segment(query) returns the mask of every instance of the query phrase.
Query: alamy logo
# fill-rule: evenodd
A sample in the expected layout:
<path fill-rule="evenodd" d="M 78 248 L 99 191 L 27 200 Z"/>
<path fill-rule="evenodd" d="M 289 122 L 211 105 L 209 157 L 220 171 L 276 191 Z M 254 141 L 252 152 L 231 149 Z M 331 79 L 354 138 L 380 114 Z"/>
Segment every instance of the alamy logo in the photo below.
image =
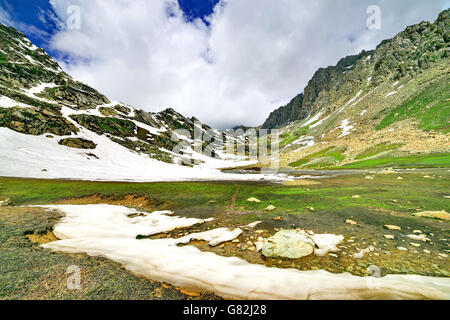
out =
<path fill-rule="evenodd" d="M 193 151 L 208 157 L 219 159 L 223 157 L 233 156 L 236 159 L 259 162 L 262 166 L 262 171 L 269 171 L 271 172 L 279 170 L 279 138 L 280 134 L 277 129 L 268 130 L 264 129 L 257 130 L 253 129 L 249 129 L 245 131 L 241 129 L 234 130 L 230 129 L 224 133 L 213 129 L 203 130 L 201 122 L 194 122 L 193 133 L 186 129 L 177 129 L 172 132 L 172 138 L 177 144 L 171 151 L 180 156 L 183 160 L 178 164 L 193 165 L 198 164 L 191 158 L 182 156 Z"/>
<path fill-rule="evenodd" d="M 69 275 L 67 281 L 67 289 L 70 290 L 80 290 L 81 288 L 81 272 L 80 267 L 79 267 L 75 265 L 72 265 L 67 268 L 67 274 Z"/>
<path fill-rule="evenodd" d="M 67 9 L 68 18 L 66 24 L 68 29 L 71 30 L 77 30 L 81 29 L 81 8 L 78 6 L 74 5 L 70 5 Z"/>
<path fill-rule="evenodd" d="M 367 18 L 367 28 L 370 30 L 377 30 L 381 29 L 381 10 L 379 6 L 376 5 L 372 5 L 367 8 L 367 14 L 371 15 Z"/>

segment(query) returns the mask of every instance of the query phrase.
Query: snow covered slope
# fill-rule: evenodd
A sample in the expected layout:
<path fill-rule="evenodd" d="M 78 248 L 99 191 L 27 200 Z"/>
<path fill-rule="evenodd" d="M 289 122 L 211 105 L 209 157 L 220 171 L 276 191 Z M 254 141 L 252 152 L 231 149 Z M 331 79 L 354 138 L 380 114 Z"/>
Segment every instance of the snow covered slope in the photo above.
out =
<path fill-rule="evenodd" d="M 17 30 L 0 25 L 0 176 L 105 180 L 158 181 L 221 179 L 244 179 L 242 175 L 226 175 L 216 169 L 251 164 L 244 155 L 226 154 L 226 143 L 243 142 L 242 138 L 232 137 L 228 133 L 213 129 L 194 118 L 187 118 L 170 108 L 158 113 L 146 112 L 110 99 L 85 84 L 75 81 L 59 67 L 57 63 L 41 49 L 35 46 Z M 245 179 L 260 179 L 260 176 L 245 176 Z"/>

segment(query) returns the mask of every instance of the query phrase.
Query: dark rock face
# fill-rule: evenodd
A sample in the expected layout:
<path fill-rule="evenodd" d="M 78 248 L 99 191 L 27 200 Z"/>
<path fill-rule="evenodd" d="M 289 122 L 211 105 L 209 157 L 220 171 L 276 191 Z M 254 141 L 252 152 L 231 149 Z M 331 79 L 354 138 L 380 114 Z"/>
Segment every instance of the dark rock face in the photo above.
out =
<path fill-rule="evenodd" d="M 276 110 L 271 113 L 268 118 L 262 126 L 262 129 L 271 129 L 280 127 L 289 123 L 290 122 L 295 121 L 305 116 L 303 114 L 305 109 L 302 109 L 303 98 L 303 94 L 300 94 L 293 99 L 287 105 Z"/>
<path fill-rule="evenodd" d="M 286 106 L 278 109 L 272 113 L 262 126 L 267 129 L 281 127 L 292 121 L 305 119 L 323 108 L 332 106 L 338 99 L 344 96 L 353 97 L 367 81 L 368 77 L 372 79 L 369 85 L 372 89 L 387 79 L 398 80 L 406 76 L 412 76 L 428 68 L 433 64 L 449 57 L 450 49 L 450 8 L 441 12 L 435 23 L 424 22 L 408 27 L 393 38 L 380 43 L 374 51 L 362 51 L 359 55 L 349 56 L 340 60 L 337 65 L 318 69 L 304 90 L 303 100 L 300 106 L 294 102 L 297 97 Z"/>
<path fill-rule="evenodd" d="M 65 138 L 67 139 L 63 139 L 58 142 L 61 146 L 62 145 L 72 148 L 85 149 L 95 149 L 97 145 L 93 142 L 89 140 L 81 138 Z"/>
<path fill-rule="evenodd" d="M 73 133 L 77 133 L 79 130 L 73 124 L 66 120 L 58 114 L 56 112 L 34 108 L 22 108 L 18 107 L 10 108 L 0 108 L 0 127 L 6 127 L 15 131 L 22 133 L 34 135 L 40 135 L 46 133 L 51 133 L 55 135 L 69 135 Z"/>
<path fill-rule="evenodd" d="M 136 135 L 136 125 L 131 121 L 122 119 L 107 117 L 100 117 L 92 115 L 82 114 L 77 115 L 71 115 L 70 117 L 82 126 L 100 135 L 104 134 L 108 134 L 113 135 L 119 137 L 132 137 Z"/>

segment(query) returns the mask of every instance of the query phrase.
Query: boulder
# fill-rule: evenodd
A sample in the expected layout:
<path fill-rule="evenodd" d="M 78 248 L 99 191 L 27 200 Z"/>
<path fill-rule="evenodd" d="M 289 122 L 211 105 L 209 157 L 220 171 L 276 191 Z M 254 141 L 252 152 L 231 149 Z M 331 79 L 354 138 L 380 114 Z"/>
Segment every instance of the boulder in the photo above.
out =
<path fill-rule="evenodd" d="M 0 200 L 0 207 L 3 206 L 8 206 L 10 204 L 10 200 L 11 199 L 7 198 L 3 200 Z"/>
<path fill-rule="evenodd" d="M 253 202 L 257 203 L 262 202 L 260 200 L 254 197 L 250 197 L 252 198 L 248 198 L 247 201 L 249 202 Z"/>
<path fill-rule="evenodd" d="M 270 205 L 264 209 L 267 211 L 272 211 L 276 210 L 276 207 L 272 205 Z"/>
<path fill-rule="evenodd" d="M 265 243 L 262 248 L 262 254 L 267 257 L 277 257 L 295 259 L 310 255 L 314 252 L 314 248 L 315 244 L 309 237 L 302 233 L 295 230 L 283 230 L 278 232 L 273 236 L 269 238 Z"/>
<path fill-rule="evenodd" d="M 390 230 L 401 230 L 401 228 L 397 226 L 393 225 L 384 225 L 384 227 Z"/>
<path fill-rule="evenodd" d="M 61 139 L 59 142 L 60 145 L 63 145 L 71 148 L 86 149 L 95 149 L 97 145 L 93 142 L 89 140 L 81 138 L 68 138 L 64 139 Z"/>
<path fill-rule="evenodd" d="M 426 217 L 439 219 L 446 220 L 450 220 L 450 214 L 448 213 L 444 210 L 440 211 L 426 211 L 414 213 L 412 214 L 413 216 Z"/>

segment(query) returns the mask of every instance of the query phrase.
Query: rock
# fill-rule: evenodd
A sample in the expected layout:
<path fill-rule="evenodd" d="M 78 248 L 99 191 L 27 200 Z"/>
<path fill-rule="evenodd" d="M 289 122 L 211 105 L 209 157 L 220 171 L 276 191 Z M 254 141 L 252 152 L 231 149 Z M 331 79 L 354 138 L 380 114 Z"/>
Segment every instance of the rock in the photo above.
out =
<path fill-rule="evenodd" d="M 408 251 L 408 249 L 404 247 L 399 246 L 399 247 L 396 248 L 399 250 L 404 251 Z"/>
<path fill-rule="evenodd" d="M 331 253 L 328 255 L 331 256 L 335 258 L 338 258 L 338 255 Z"/>
<path fill-rule="evenodd" d="M 375 250 L 374 249 L 372 246 L 369 247 L 365 249 L 361 249 L 358 253 L 353 254 L 353 257 L 356 259 L 360 259 L 364 257 L 365 253 L 368 253 Z"/>
<path fill-rule="evenodd" d="M 264 233 L 264 230 L 256 230 L 255 233 L 258 234 Z"/>
<path fill-rule="evenodd" d="M 350 219 L 346 219 L 346 221 L 344 221 L 348 224 L 355 225 L 358 223 Z"/>
<path fill-rule="evenodd" d="M 372 180 L 375 178 L 371 176 L 366 176 L 365 179 L 369 179 Z"/>
<path fill-rule="evenodd" d="M 439 253 L 438 255 L 443 258 L 448 258 L 448 255 L 443 253 Z"/>
<path fill-rule="evenodd" d="M 247 227 L 252 228 L 253 228 L 259 224 L 263 222 L 261 221 L 256 221 L 254 222 L 253 222 L 247 225 Z"/>
<path fill-rule="evenodd" d="M 450 214 L 448 213 L 444 210 L 440 211 L 426 211 L 414 213 L 412 213 L 413 216 L 426 217 L 439 219 L 446 220 L 450 220 Z"/>
<path fill-rule="evenodd" d="M 281 217 L 279 216 L 275 217 L 274 216 L 273 220 L 281 220 Z"/>
<path fill-rule="evenodd" d="M 89 140 L 81 138 L 67 138 L 65 139 L 61 139 L 58 143 L 65 146 L 72 148 L 85 149 L 94 149 L 98 146 L 95 143 Z"/>
<path fill-rule="evenodd" d="M 247 201 L 249 202 L 253 202 L 257 203 L 262 202 L 260 200 L 254 197 L 250 197 L 252 198 L 248 198 Z"/>
<path fill-rule="evenodd" d="M 262 248 L 262 254 L 267 257 L 281 257 L 286 258 L 295 259 L 310 255 L 314 252 L 314 248 L 315 244 L 311 239 L 304 234 L 295 230 L 283 230 L 278 232 L 273 236 L 268 239 L 265 243 Z"/>
<path fill-rule="evenodd" d="M 427 175 L 422 177 L 426 179 L 433 178 L 431 176 Z"/>
<path fill-rule="evenodd" d="M 393 225 L 384 225 L 384 227 L 390 230 L 401 230 L 401 228 L 397 226 Z"/>
<path fill-rule="evenodd" d="M 310 211 L 314 212 L 315 210 L 315 208 L 311 207 L 306 208 Z"/>
<path fill-rule="evenodd" d="M 357 199 L 361 198 L 360 195 L 356 195 L 352 196 L 352 198 Z"/>
<path fill-rule="evenodd" d="M 417 243 L 411 243 L 409 244 L 415 247 L 421 247 L 421 245 Z"/>
<path fill-rule="evenodd" d="M 98 108 L 98 110 L 102 115 L 107 116 L 117 116 L 119 115 L 117 111 L 115 109 L 108 107 L 102 107 Z"/>
<path fill-rule="evenodd" d="M 385 168 L 385 169 L 377 173 L 382 174 L 395 174 L 399 173 L 392 168 Z"/>
<path fill-rule="evenodd" d="M 391 240 L 396 238 L 392 235 L 385 235 L 383 236 L 387 239 L 390 239 Z"/>
<path fill-rule="evenodd" d="M 428 250 L 425 249 L 422 251 L 428 254 L 432 253 Z"/>
<path fill-rule="evenodd" d="M 417 235 L 411 234 L 409 235 L 407 235 L 407 237 L 413 240 L 427 242 L 425 241 L 430 241 L 430 239 L 425 236 L 421 235 Z"/>
<path fill-rule="evenodd" d="M 3 206 L 8 206 L 10 204 L 10 200 L 11 199 L 7 198 L 3 200 L 0 200 L 0 207 Z"/>
<path fill-rule="evenodd" d="M 421 234 L 423 232 L 420 230 L 413 230 L 413 233 Z"/>
<path fill-rule="evenodd" d="M 254 244 L 257 252 L 261 251 L 262 247 L 263 249 L 264 242 L 262 241 L 257 241 L 259 242 L 255 242 Z"/>
<path fill-rule="evenodd" d="M 399 176 L 398 178 L 397 176 L 397 180 L 403 180 L 403 178 Z"/>
<path fill-rule="evenodd" d="M 267 211 L 272 211 L 276 210 L 276 207 L 272 205 L 270 205 L 264 209 Z"/>

